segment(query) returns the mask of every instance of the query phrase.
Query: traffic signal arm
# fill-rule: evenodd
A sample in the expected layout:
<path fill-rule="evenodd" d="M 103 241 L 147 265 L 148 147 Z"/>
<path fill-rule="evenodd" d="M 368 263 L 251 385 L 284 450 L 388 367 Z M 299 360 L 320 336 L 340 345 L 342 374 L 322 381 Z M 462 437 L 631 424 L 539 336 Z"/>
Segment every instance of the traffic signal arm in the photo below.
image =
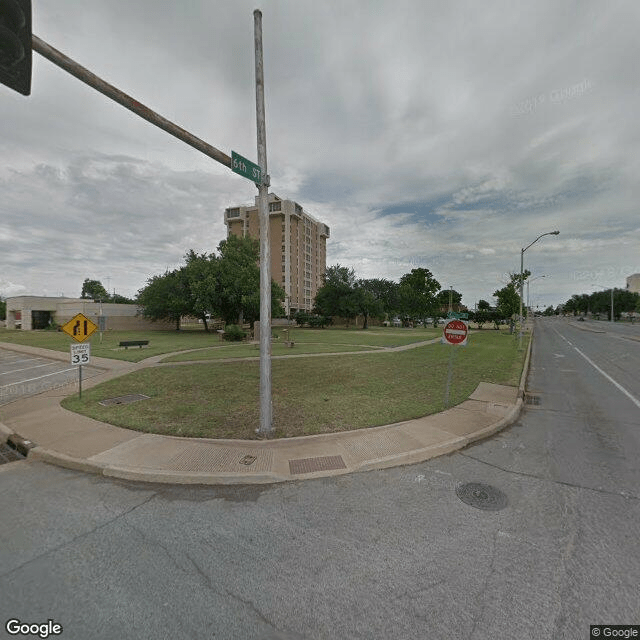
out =
<path fill-rule="evenodd" d="M 33 50 L 80 80 L 154 125 L 186 143 L 227 167 L 231 168 L 231 157 L 163 117 L 97 76 L 39 38 L 33 34 L 32 39 Z"/>

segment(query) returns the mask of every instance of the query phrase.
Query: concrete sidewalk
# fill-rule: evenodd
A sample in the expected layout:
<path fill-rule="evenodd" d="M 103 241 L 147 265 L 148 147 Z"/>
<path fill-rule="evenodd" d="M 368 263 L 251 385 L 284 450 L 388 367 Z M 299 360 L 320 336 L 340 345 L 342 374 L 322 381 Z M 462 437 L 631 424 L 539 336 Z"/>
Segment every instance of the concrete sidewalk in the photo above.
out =
<path fill-rule="evenodd" d="M 218 440 L 174 437 L 140 433 L 106 424 L 65 410 L 59 404 L 62 398 L 76 391 L 73 385 L 16 401 L 1 408 L 0 443 L 15 433 L 34 444 L 28 455 L 29 460 L 41 460 L 69 468 L 137 481 L 185 484 L 232 484 L 270 483 L 335 475 L 418 462 L 459 449 L 476 440 L 490 435 L 514 422 L 521 412 L 532 341 L 531 340 L 519 388 L 481 383 L 467 401 L 439 414 L 395 424 L 332 434 L 272 440 Z M 138 369 L 143 365 L 94 357 L 91 365 L 105 370 L 90 381 L 90 386 Z M 26 353 L 55 354 L 67 358 L 66 354 L 12 344 L 10 348 Z"/>

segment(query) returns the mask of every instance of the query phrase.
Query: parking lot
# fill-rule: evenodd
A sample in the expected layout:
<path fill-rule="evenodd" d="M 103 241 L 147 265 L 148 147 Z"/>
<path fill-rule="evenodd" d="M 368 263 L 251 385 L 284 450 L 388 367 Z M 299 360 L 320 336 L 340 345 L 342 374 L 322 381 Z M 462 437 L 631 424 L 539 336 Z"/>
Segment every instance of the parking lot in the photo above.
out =
<path fill-rule="evenodd" d="M 58 388 L 75 382 L 77 385 L 78 375 L 77 366 L 72 366 L 69 360 L 56 360 L 17 352 L 6 349 L 0 347 L 0 405 L 6 404 L 24 396 L 34 395 L 50 389 Z M 100 371 L 90 366 L 84 366 L 82 371 L 83 379 L 94 375 Z"/>

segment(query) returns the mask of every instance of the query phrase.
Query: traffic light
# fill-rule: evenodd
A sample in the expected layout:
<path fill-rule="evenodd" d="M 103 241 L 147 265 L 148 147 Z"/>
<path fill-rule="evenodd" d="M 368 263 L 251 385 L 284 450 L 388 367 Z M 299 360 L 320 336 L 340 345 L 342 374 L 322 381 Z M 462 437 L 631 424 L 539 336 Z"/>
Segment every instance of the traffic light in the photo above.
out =
<path fill-rule="evenodd" d="M 0 0 L 0 82 L 24 95 L 30 95 L 31 85 L 32 51 L 31 14 L 31 0 Z"/>

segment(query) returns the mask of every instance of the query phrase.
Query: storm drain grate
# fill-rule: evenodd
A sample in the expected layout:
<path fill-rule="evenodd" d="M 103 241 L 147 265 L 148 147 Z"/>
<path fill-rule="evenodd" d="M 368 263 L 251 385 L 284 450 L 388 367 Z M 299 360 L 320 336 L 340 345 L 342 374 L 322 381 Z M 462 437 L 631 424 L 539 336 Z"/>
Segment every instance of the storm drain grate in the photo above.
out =
<path fill-rule="evenodd" d="M 142 394 L 132 394 L 119 397 L 104 400 L 99 402 L 100 405 L 104 406 L 123 405 L 133 403 L 144 399 L 148 399 L 150 397 Z"/>
<path fill-rule="evenodd" d="M 5 443 L 0 443 L 0 464 L 2 464 L 25 459 L 25 456 Z"/>
<path fill-rule="evenodd" d="M 303 474 L 321 471 L 325 471 L 343 469 L 347 468 L 341 456 L 337 456 L 327 456 L 301 459 L 289 460 L 289 468 L 291 474 Z"/>
<path fill-rule="evenodd" d="M 538 406 L 541 404 L 541 398 L 539 395 L 527 394 L 525 396 L 525 402 L 527 405 L 531 405 Z"/>
<path fill-rule="evenodd" d="M 473 482 L 460 485 L 456 488 L 456 493 L 460 500 L 468 505 L 479 509 L 495 511 L 500 510 L 506 507 L 508 503 L 507 496 L 501 491 L 495 487 L 486 484 Z"/>

